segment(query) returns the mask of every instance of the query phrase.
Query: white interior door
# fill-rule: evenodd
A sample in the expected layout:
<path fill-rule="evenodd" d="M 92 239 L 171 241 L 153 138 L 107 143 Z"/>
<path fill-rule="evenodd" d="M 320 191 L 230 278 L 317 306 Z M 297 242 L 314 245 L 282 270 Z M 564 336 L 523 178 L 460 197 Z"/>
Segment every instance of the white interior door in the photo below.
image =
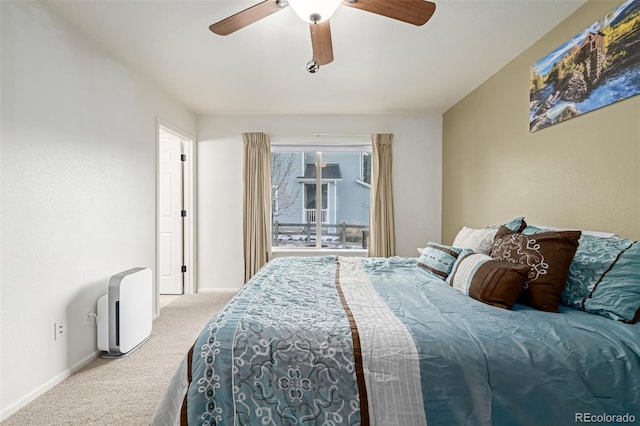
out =
<path fill-rule="evenodd" d="M 182 215 L 183 205 L 183 176 L 181 156 L 182 152 L 182 142 L 181 138 L 161 127 L 159 134 L 159 147 L 158 220 L 159 232 L 158 239 L 158 278 L 160 294 L 183 294 L 184 286 L 182 269 L 183 263 L 183 219 Z"/>

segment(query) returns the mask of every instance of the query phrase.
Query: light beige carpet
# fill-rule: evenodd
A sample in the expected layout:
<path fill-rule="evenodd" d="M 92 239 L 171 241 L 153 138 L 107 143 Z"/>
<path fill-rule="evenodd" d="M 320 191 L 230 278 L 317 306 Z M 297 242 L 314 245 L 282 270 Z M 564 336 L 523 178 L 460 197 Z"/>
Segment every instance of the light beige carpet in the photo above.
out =
<path fill-rule="evenodd" d="M 202 293 L 182 296 L 162 309 L 159 318 L 154 321 L 151 336 L 143 345 L 124 358 L 115 360 L 97 359 L 4 421 L 3 425 L 148 425 L 162 396 L 164 390 L 175 369 L 205 324 L 234 295 Z"/>

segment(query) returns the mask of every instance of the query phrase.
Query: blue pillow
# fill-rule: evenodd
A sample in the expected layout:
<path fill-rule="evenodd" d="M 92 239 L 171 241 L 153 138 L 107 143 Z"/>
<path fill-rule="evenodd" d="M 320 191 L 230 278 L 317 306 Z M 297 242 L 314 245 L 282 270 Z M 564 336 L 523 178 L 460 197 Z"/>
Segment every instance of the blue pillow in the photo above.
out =
<path fill-rule="evenodd" d="M 569 270 L 567 282 L 562 295 L 562 303 L 568 306 L 584 310 L 586 300 L 591 294 L 607 272 L 611 269 L 623 252 L 633 244 L 631 240 L 612 238 L 602 238 L 586 235 L 582 235 L 579 241 L 579 245 Z"/>
<path fill-rule="evenodd" d="M 459 255 L 463 252 L 472 252 L 472 250 L 458 248 L 450 246 L 429 242 L 423 250 L 416 265 L 423 268 L 430 273 L 444 280 L 448 277 Z"/>
<path fill-rule="evenodd" d="M 492 229 L 498 229 L 503 226 L 515 232 L 520 232 L 528 226 L 523 216 L 519 216 L 506 223 L 486 227 Z"/>
<path fill-rule="evenodd" d="M 543 232 L 548 232 L 552 230 L 548 229 L 545 229 L 532 225 L 528 225 L 524 228 L 520 232 L 526 235 L 531 235 Z"/>
<path fill-rule="evenodd" d="M 583 302 L 584 310 L 590 313 L 598 314 L 615 320 L 619 320 L 634 324 L 640 317 L 640 241 L 620 240 L 631 243 L 621 251 L 609 269 L 595 285 L 588 296 Z"/>
<path fill-rule="evenodd" d="M 517 217 L 506 223 L 502 225 L 511 230 L 515 232 L 521 232 L 526 226 L 527 228 L 527 224 L 523 217 Z"/>

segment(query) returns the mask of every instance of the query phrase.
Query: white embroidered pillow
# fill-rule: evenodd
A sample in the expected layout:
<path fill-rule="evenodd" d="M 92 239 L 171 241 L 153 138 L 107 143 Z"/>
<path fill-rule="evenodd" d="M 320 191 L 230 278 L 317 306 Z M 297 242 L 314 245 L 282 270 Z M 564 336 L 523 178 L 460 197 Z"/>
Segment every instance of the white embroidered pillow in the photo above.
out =
<path fill-rule="evenodd" d="M 470 249 L 477 253 L 489 255 L 493 246 L 494 238 L 498 230 L 498 229 L 487 228 L 481 229 L 475 229 L 464 226 L 458 233 L 453 242 L 453 247 Z"/>

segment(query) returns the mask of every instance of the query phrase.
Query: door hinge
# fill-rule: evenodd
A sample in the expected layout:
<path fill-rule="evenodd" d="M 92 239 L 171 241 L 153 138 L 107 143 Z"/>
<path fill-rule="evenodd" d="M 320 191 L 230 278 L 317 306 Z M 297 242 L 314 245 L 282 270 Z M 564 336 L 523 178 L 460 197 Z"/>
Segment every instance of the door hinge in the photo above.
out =
<path fill-rule="evenodd" d="M 182 273 L 186 273 L 187 271 L 187 267 L 186 265 L 182 265 L 181 267 L 181 271 Z"/>
<path fill-rule="evenodd" d="M 187 155 L 185 154 L 181 154 L 180 159 L 180 160 L 184 162 L 187 161 Z"/>
<path fill-rule="evenodd" d="M 185 210 L 181 210 L 181 217 L 183 217 L 183 218 L 187 216 L 187 211 Z"/>

